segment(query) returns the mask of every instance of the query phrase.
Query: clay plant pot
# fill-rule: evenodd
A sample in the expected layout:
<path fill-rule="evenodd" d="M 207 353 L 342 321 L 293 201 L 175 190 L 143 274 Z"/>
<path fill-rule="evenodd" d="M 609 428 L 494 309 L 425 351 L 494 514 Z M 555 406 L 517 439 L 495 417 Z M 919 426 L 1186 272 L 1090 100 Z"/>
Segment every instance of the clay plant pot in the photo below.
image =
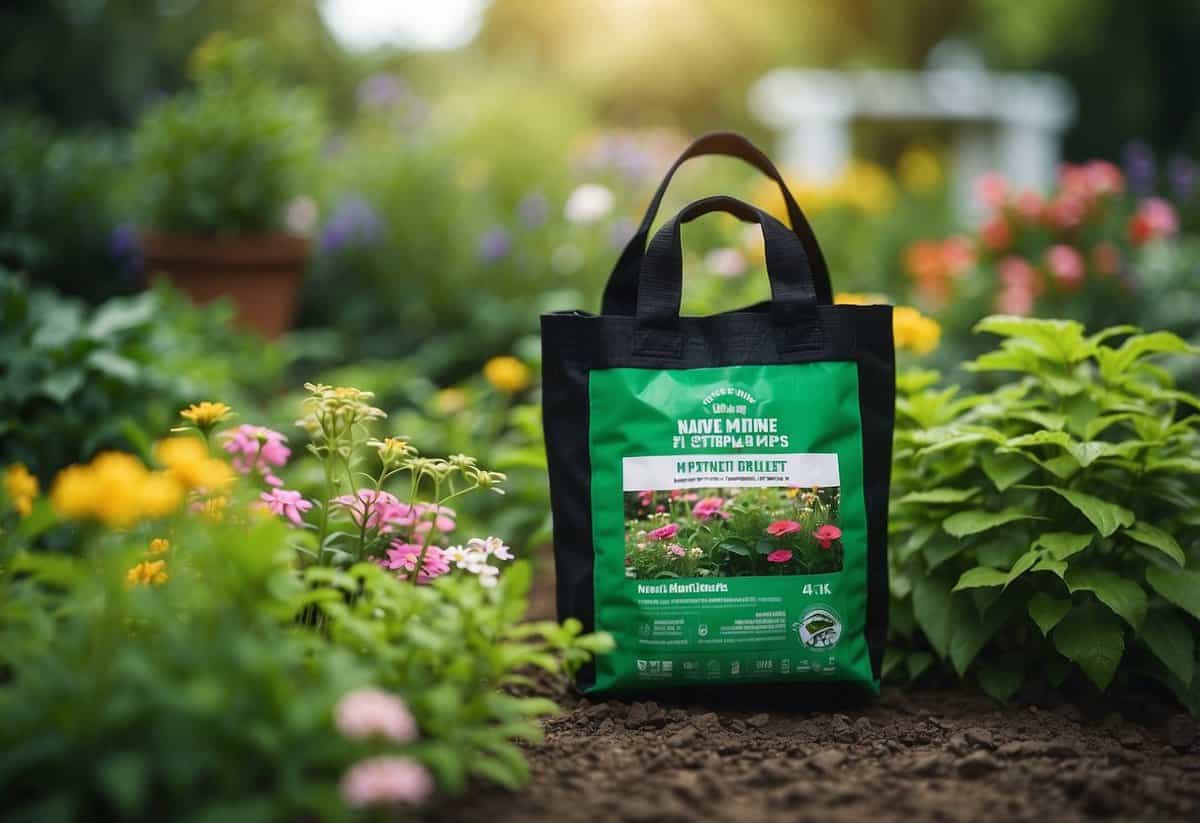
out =
<path fill-rule="evenodd" d="M 147 232 L 142 235 L 142 247 L 147 269 L 151 277 L 162 275 L 197 302 L 203 304 L 222 297 L 230 297 L 235 307 L 237 324 L 245 328 L 256 330 L 268 339 L 276 338 L 291 328 L 309 250 L 307 238 L 284 234 L 223 237 L 199 235 Z"/>

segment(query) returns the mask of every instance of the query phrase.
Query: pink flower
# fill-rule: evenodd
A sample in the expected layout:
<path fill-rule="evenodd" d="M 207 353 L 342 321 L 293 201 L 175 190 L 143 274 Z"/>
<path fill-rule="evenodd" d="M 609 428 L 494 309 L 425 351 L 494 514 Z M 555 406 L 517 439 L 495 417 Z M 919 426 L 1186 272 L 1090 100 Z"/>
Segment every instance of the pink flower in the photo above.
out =
<path fill-rule="evenodd" d="M 302 513 L 311 509 L 313 505 L 311 501 L 304 499 L 298 491 L 275 488 L 260 494 L 260 499 L 273 514 L 284 516 L 296 525 L 303 525 Z"/>
<path fill-rule="evenodd" d="M 684 557 L 687 553 L 685 548 L 678 544 L 671 544 L 667 550 L 669 554 L 679 557 Z"/>
<path fill-rule="evenodd" d="M 1032 314 L 1034 309 L 1034 295 L 1030 291 L 1023 289 L 1006 287 L 1001 290 L 996 299 L 996 310 L 1004 314 L 1022 316 L 1028 316 Z"/>
<path fill-rule="evenodd" d="M 1060 290 L 1068 293 L 1077 291 L 1083 286 L 1085 278 L 1085 262 L 1079 251 L 1072 246 L 1064 244 L 1057 244 L 1049 248 L 1046 254 L 1046 264 Z"/>
<path fill-rule="evenodd" d="M 401 502 L 389 511 L 385 518 L 388 524 L 403 526 L 413 526 L 416 534 L 423 535 L 435 527 L 444 535 L 456 529 L 456 513 L 453 509 L 443 506 L 439 508 L 431 504 L 420 502 L 413 505 Z"/>
<path fill-rule="evenodd" d="M 669 495 L 671 500 L 674 501 L 681 500 L 687 502 L 692 502 L 698 500 L 698 495 L 693 492 L 685 492 L 681 490 L 672 490 Z"/>
<path fill-rule="evenodd" d="M 977 177 L 974 184 L 976 195 L 984 204 L 995 210 L 1002 208 L 1008 194 L 1007 182 L 1003 175 L 997 172 L 987 172 Z"/>
<path fill-rule="evenodd" d="M 649 532 L 648 537 L 653 540 L 659 541 L 669 539 L 675 536 L 679 530 L 679 525 L 672 523 L 655 529 Z"/>
<path fill-rule="evenodd" d="M 357 808 L 389 804 L 420 804 L 430 796 L 434 787 L 433 779 L 424 767 L 409 758 L 393 756 L 383 756 L 361 761 L 352 766 L 344 775 L 340 785 L 342 796 L 347 805 Z"/>
<path fill-rule="evenodd" d="M 802 525 L 796 521 L 790 520 L 778 520 L 770 524 L 766 529 L 766 533 L 773 536 L 781 536 L 797 532 L 802 529 Z"/>
<path fill-rule="evenodd" d="M 1094 195 L 1105 195 L 1119 193 L 1124 190 L 1124 177 L 1119 168 L 1110 162 L 1102 160 L 1092 160 L 1084 166 L 1084 173 L 1089 190 Z"/>
<path fill-rule="evenodd" d="M 793 555 L 792 550 L 783 549 L 779 549 L 768 553 L 767 558 L 768 562 L 775 563 L 785 563 L 791 560 Z"/>
<path fill-rule="evenodd" d="M 365 514 L 367 528 L 377 528 L 384 532 L 390 531 L 389 518 L 401 504 L 395 496 L 388 492 L 363 487 L 352 495 L 341 495 L 330 502 L 349 511 L 356 526 L 362 527 Z"/>
<path fill-rule="evenodd" d="M 985 248 L 993 252 L 1003 252 L 1011 245 L 1013 238 L 1013 232 L 1007 220 L 1002 216 L 995 216 L 986 222 L 980 229 L 980 238 Z"/>
<path fill-rule="evenodd" d="M 1161 198 L 1152 197 L 1142 201 L 1129 223 L 1129 231 L 1132 242 L 1136 245 L 1141 245 L 1156 239 L 1172 236 L 1178 231 L 1179 225 L 1178 215 L 1170 203 Z"/>
<path fill-rule="evenodd" d="M 286 463 L 292 451 L 285 445 L 286 437 L 281 433 L 259 426 L 244 424 L 222 434 L 225 441 L 223 448 L 233 456 L 230 461 L 233 468 L 240 473 L 247 474 L 254 470 L 258 471 L 269 485 L 281 487 L 282 481 L 271 471 L 271 467 L 283 467 Z"/>
<path fill-rule="evenodd" d="M 411 573 L 416 570 L 422 551 L 422 545 L 395 540 L 386 551 L 386 558 L 380 562 L 383 567 L 392 570 Z M 450 560 L 441 547 L 429 546 L 424 549 L 425 555 L 417 579 L 417 583 L 425 583 L 450 571 Z"/>
<path fill-rule="evenodd" d="M 1120 250 L 1111 242 L 1102 242 L 1095 245 L 1091 251 L 1091 263 L 1099 275 L 1109 277 L 1117 274 L 1120 268 L 1121 258 Z"/>
<path fill-rule="evenodd" d="M 1045 209 L 1044 216 L 1046 220 L 1052 227 L 1061 231 L 1069 231 L 1081 225 L 1087 213 L 1088 203 L 1080 196 L 1067 191 L 1052 199 Z"/>
<path fill-rule="evenodd" d="M 1017 214 L 1027 222 L 1035 223 L 1041 218 L 1045 203 L 1041 195 L 1031 190 L 1022 190 L 1014 199 L 1014 207 Z"/>
<path fill-rule="evenodd" d="M 999 274 L 1003 287 L 997 298 L 997 309 L 1003 313 L 1024 316 L 1031 314 L 1033 310 L 1035 299 L 1043 290 L 1042 278 L 1038 271 L 1023 258 L 1011 255 L 1002 259 L 999 265 Z"/>
<path fill-rule="evenodd" d="M 729 515 L 721 510 L 725 503 L 724 498 L 717 496 L 711 496 L 703 499 L 696 503 L 692 510 L 692 515 L 697 519 L 701 521 L 706 521 L 715 516 L 728 520 Z"/>
<path fill-rule="evenodd" d="M 831 524 L 824 524 L 817 529 L 813 534 L 819 543 L 822 549 L 830 549 L 833 541 L 839 539 L 842 535 L 842 531 L 838 527 Z"/>
<path fill-rule="evenodd" d="M 378 689 L 362 688 L 345 694 L 335 707 L 335 724 L 343 736 L 353 739 L 363 739 L 380 736 L 401 744 L 415 741 L 418 736 L 417 724 L 403 700 L 392 694 Z"/>

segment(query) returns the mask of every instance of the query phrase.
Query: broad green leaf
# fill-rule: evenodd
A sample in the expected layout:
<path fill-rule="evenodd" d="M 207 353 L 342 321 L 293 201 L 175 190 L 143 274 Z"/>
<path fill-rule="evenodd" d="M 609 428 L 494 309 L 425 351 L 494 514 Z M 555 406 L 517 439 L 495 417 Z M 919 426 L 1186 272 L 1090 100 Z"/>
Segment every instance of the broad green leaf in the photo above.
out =
<path fill-rule="evenodd" d="M 1016 509 L 1006 509 L 998 512 L 992 512 L 984 510 L 970 510 L 957 513 L 946 518 L 942 524 L 944 530 L 949 534 L 955 537 L 963 537 L 979 533 L 1019 520 L 1040 519 Z"/>
<path fill-rule="evenodd" d="M 991 698 L 1005 704 L 1020 688 L 1024 679 L 1024 672 L 1017 661 L 998 664 L 990 661 L 986 663 L 981 662 L 977 669 L 977 678 L 981 689 Z"/>
<path fill-rule="evenodd" d="M 997 569 L 1008 570 L 1026 550 L 1026 545 L 1021 541 L 1015 539 L 1010 535 L 988 537 L 976 547 L 976 556 L 979 564 Z"/>
<path fill-rule="evenodd" d="M 1041 535 L 1035 539 L 1034 546 L 1046 549 L 1055 560 L 1065 560 L 1088 547 L 1093 539 L 1093 535 L 1073 532 L 1049 532 Z"/>
<path fill-rule="evenodd" d="M 1124 634 L 1120 620 L 1107 609 L 1096 606 L 1074 607 L 1053 630 L 1052 637 L 1055 648 L 1065 657 L 1075 663 L 1101 691 L 1105 690 L 1112 681 L 1124 652 Z"/>
<path fill-rule="evenodd" d="M 1186 569 L 1170 570 L 1155 566 L 1151 566 L 1146 569 L 1146 579 L 1151 588 L 1165 599 L 1184 610 L 1196 618 L 1200 620 L 1200 571 Z"/>
<path fill-rule="evenodd" d="M 1103 603 L 1123 618 L 1135 629 L 1139 626 L 1145 617 L 1148 600 L 1145 592 L 1137 583 L 1109 570 L 1077 567 L 1068 569 L 1065 578 L 1070 592 L 1087 591 L 1092 593 Z"/>
<path fill-rule="evenodd" d="M 908 653 L 906 662 L 909 679 L 914 681 L 918 678 L 932 666 L 935 661 L 934 657 L 931 653 L 923 651 Z"/>
<path fill-rule="evenodd" d="M 1010 581 L 1008 573 L 982 566 L 978 566 L 965 571 L 954 586 L 953 591 L 958 591 L 971 588 L 984 587 L 1003 587 Z"/>
<path fill-rule="evenodd" d="M 951 662 L 960 677 L 964 675 L 976 657 L 996 633 L 1002 629 L 1012 615 L 1022 604 L 1021 599 L 1008 595 L 982 615 L 959 622 L 951 636 L 949 655 Z"/>
<path fill-rule="evenodd" d="M 1117 423 L 1134 418 L 1133 414 L 1126 412 L 1109 414 L 1096 417 L 1088 422 L 1083 431 L 1084 438 L 1087 440 L 1093 440 L 1101 433 Z"/>
<path fill-rule="evenodd" d="M 123 383 L 135 383 L 139 375 L 139 365 L 133 361 L 114 352 L 102 348 L 92 352 L 85 358 L 84 363 L 92 369 L 99 373 Z"/>
<path fill-rule="evenodd" d="M 1014 371 L 1035 374 L 1040 371 L 1042 364 L 1037 354 L 1033 351 L 1025 349 L 1016 349 L 1009 348 L 995 350 L 985 353 L 965 365 L 966 370 L 973 372 L 1002 371 Z"/>
<path fill-rule="evenodd" d="M 1041 556 L 1041 552 L 1034 550 L 1030 550 L 1019 557 L 1015 562 L 1006 576 L 1005 582 L 1005 586 L 1009 585 L 1032 567 Z"/>
<path fill-rule="evenodd" d="M 1044 593 L 1039 592 L 1030 599 L 1028 606 L 1028 614 L 1038 626 L 1044 636 L 1049 635 L 1050 631 L 1059 623 L 1071 608 L 1071 601 L 1067 599 L 1056 599 Z"/>
<path fill-rule="evenodd" d="M 1172 559 L 1180 568 L 1186 564 L 1186 557 L 1178 542 L 1170 533 L 1142 521 L 1137 521 L 1131 526 L 1125 529 L 1123 533 L 1139 542 L 1157 549 Z"/>
<path fill-rule="evenodd" d="M 1101 374 L 1105 379 L 1112 380 L 1118 379 L 1128 371 L 1138 359 L 1148 354 L 1165 354 L 1200 353 L 1200 349 L 1196 349 L 1177 335 L 1167 331 L 1160 331 L 1130 337 L 1116 350 L 1102 349 L 1098 359 L 1101 365 Z"/>
<path fill-rule="evenodd" d="M 1019 453 L 987 452 L 983 456 L 980 462 L 981 468 L 995 486 L 997 490 L 1002 492 L 1025 478 L 1037 467 Z"/>
<path fill-rule="evenodd" d="M 907 655 L 905 652 L 892 648 L 886 648 L 882 662 L 881 675 L 884 680 L 888 680 L 893 672 L 894 672 L 905 663 Z"/>
<path fill-rule="evenodd" d="M 1187 623 L 1169 608 L 1157 608 L 1150 611 L 1139 630 L 1137 636 L 1168 669 L 1186 685 L 1190 685 L 1194 676 L 1195 662 L 1195 639 Z"/>
<path fill-rule="evenodd" d="M 923 553 L 926 560 L 928 570 L 933 571 L 949 559 L 964 551 L 966 547 L 965 541 L 949 539 L 939 534 L 926 545 Z"/>
<path fill-rule="evenodd" d="M 56 371 L 41 381 L 39 388 L 42 393 L 59 404 L 63 404 L 83 385 L 85 378 L 84 372 L 77 368 L 69 368 Z"/>
<path fill-rule="evenodd" d="M 902 503 L 924 503 L 937 504 L 965 502 L 978 494 L 978 489 L 964 489 L 945 487 L 924 491 L 908 493 L 895 502 Z"/>
<path fill-rule="evenodd" d="M 997 315 L 984 318 L 973 328 L 976 333 L 989 333 L 1008 338 L 1004 348 L 1009 348 L 1011 343 L 1019 343 L 1049 360 L 1060 363 L 1069 364 L 1084 359 L 1094 351 L 1096 345 L 1085 339 L 1083 326 L 1075 321 Z"/>
<path fill-rule="evenodd" d="M 1142 333 L 1142 329 L 1136 326 L 1125 324 L 1105 328 L 1087 338 L 1090 343 L 1097 346 L 1111 337 Z"/>
<path fill-rule="evenodd" d="M 1033 434 L 1012 438 L 1007 441 L 1006 448 L 1022 449 L 1036 446 L 1053 445 L 1064 449 L 1082 467 L 1088 467 L 1099 458 L 1122 454 L 1126 449 L 1125 444 L 1116 444 L 1099 441 L 1079 441 L 1063 431 L 1040 431 Z"/>
<path fill-rule="evenodd" d="M 950 584 L 943 578 L 932 575 L 923 575 L 913 579 L 913 610 L 916 621 L 939 656 L 944 658 L 947 654 L 952 630 L 956 623 L 955 614 L 957 610 L 950 589 Z"/>
<path fill-rule="evenodd" d="M 1009 412 L 1008 419 L 1016 419 L 1034 423 L 1042 429 L 1056 431 L 1060 431 L 1065 427 L 1067 419 L 1064 415 L 1033 409 L 1027 409 L 1016 412 Z"/>
<path fill-rule="evenodd" d="M 1055 493 L 1062 497 L 1078 510 L 1094 525 L 1101 535 L 1106 537 L 1112 535 L 1119 527 L 1133 525 L 1135 515 L 1129 510 L 1086 493 L 1054 486 L 1031 486 L 1030 488 L 1046 489 Z"/>
<path fill-rule="evenodd" d="M 1053 573 L 1060 578 L 1064 578 L 1068 567 L 1066 561 L 1057 560 L 1048 555 L 1043 555 L 1035 564 L 1030 571 L 1037 572 L 1044 571 Z"/>

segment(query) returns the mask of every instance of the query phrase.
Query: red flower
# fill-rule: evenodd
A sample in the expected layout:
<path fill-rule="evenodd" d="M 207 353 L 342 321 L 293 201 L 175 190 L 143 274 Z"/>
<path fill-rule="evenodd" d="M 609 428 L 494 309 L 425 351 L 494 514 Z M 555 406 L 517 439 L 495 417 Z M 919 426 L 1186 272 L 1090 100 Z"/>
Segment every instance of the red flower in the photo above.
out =
<path fill-rule="evenodd" d="M 1170 203 L 1160 198 L 1146 198 L 1141 204 L 1129 223 L 1129 231 L 1132 242 L 1138 246 L 1152 240 L 1173 235 L 1178 231 L 1179 223 L 1177 213 Z"/>
<path fill-rule="evenodd" d="M 802 529 L 802 525 L 796 521 L 788 520 L 781 520 L 771 523 L 766 529 L 766 533 L 773 536 L 781 536 L 797 532 Z"/>
<path fill-rule="evenodd" d="M 674 537 L 679 530 L 679 525 L 672 523 L 655 529 L 649 532 L 648 537 L 653 540 L 665 540 Z"/>
<path fill-rule="evenodd" d="M 1069 293 L 1078 291 L 1084 285 L 1085 277 L 1085 263 L 1083 257 L 1078 250 L 1071 246 L 1064 244 L 1056 244 L 1047 251 L 1046 258 L 1046 264 L 1054 278 L 1056 284 L 1061 291 Z"/>
<path fill-rule="evenodd" d="M 838 527 L 831 524 L 826 524 L 819 527 L 813 534 L 820 544 L 822 549 L 830 549 L 833 541 L 839 539 L 842 535 L 842 531 Z"/>
<path fill-rule="evenodd" d="M 1007 220 L 1002 216 L 996 216 L 987 221 L 980 229 L 980 237 L 984 247 L 993 252 L 1003 252 L 1011 245 L 1013 238 L 1013 232 Z"/>
<path fill-rule="evenodd" d="M 775 563 L 785 563 L 791 560 L 793 555 L 792 551 L 785 549 L 780 549 L 771 552 L 767 556 L 768 562 Z"/>

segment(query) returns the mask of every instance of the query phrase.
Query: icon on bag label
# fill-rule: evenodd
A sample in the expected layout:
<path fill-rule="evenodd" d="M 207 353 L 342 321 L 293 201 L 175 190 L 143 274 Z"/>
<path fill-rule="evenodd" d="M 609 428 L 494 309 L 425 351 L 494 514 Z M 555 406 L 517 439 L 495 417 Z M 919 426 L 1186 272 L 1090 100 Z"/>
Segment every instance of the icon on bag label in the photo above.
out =
<path fill-rule="evenodd" d="M 840 638 L 842 627 L 841 622 L 831 609 L 821 606 L 810 608 L 800 619 L 791 625 L 796 632 L 802 644 L 811 649 L 826 649 L 834 647 Z"/>

